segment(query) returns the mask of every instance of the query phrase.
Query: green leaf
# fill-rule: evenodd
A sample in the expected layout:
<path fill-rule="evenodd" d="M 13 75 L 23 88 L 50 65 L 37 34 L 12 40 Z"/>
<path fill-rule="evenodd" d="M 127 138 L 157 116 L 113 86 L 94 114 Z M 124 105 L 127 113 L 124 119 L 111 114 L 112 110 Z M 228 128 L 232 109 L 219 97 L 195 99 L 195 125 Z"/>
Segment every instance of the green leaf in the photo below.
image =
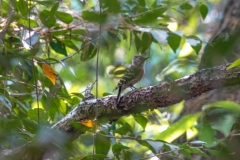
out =
<path fill-rule="evenodd" d="M 132 130 L 130 125 L 129 124 L 125 122 L 122 126 L 122 127 L 119 128 L 115 130 L 115 133 L 117 133 L 121 135 L 123 135 L 127 133 Z"/>
<path fill-rule="evenodd" d="M 231 110 L 233 114 L 237 117 L 240 116 L 240 105 L 234 102 L 230 101 L 220 101 L 213 103 L 209 104 L 204 108 L 207 109 L 218 107 L 227 109 Z"/>
<path fill-rule="evenodd" d="M 59 6 L 59 2 L 55 3 L 52 7 L 50 11 L 50 16 L 54 16 Z"/>
<path fill-rule="evenodd" d="M 112 93 L 108 93 L 106 92 L 102 94 L 104 95 L 102 96 L 107 96 L 112 95 Z"/>
<path fill-rule="evenodd" d="M 145 4 L 146 6 L 145 0 L 138 0 L 138 2 L 141 6 L 145 7 Z"/>
<path fill-rule="evenodd" d="M 28 110 L 28 114 L 29 118 L 30 118 L 35 121 L 38 122 L 38 116 L 39 114 L 39 118 L 40 122 L 47 122 L 48 118 L 48 114 L 44 109 L 40 108 L 39 109 L 37 108 L 33 108 L 35 109 L 30 109 Z"/>
<path fill-rule="evenodd" d="M 167 9 L 165 6 L 159 6 L 149 9 L 143 7 L 139 9 L 139 16 L 136 18 L 135 23 L 142 24 L 148 24 L 152 23 L 156 21 L 158 17 L 162 16 L 163 14 Z"/>
<path fill-rule="evenodd" d="M 59 40 L 55 38 L 56 42 L 52 41 L 50 43 L 51 48 L 56 52 L 60 54 L 62 54 L 66 56 L 67 56 L 67 52 L 65 46 L 65 44 L 60 41 Z"/>
<path fill-rule="evenodd" d="M 170 126 L 172 127 L 170 127 L 164 131 L 160 133 L 157 137 L 159 138 L 157 139 L 163 140 L 167 142 L 171 142 L 178 138 L 180 136 L 184 133 L 186 132 L 186 130 L 193 126 L 193 125 L 199 117 L 200 117 L 201 113 L 197 113 L 193 115 L 190 114 L 183 117 L 175 123 Z"/>
<path fill-rule="evenodd" d="M 216 139 L 215 140 L 216 131 L 211 127 L 210 123 L 205 121 L 205 122 L 200 125 L 197 126 L 199 127 L 197 127 L 199 131 L 198 136 L 199 136 L 199 140 L 206 142 L 205 146 L 208 147 L 213 147 L 217 145 L 220 141 Z"/>
<path fill-rule="evenodd" d="M 40 12 L 39 17 L 42 23 L 49 28 L 54 26 L 56 22 L 56 20 L 54 16 L 50 16 L 50 12 L 48 10 L 44 10 Z"/>
<path fill-rule="evenodd" d="M 99 132 L 96 134 L 95 145 L 96 153 L 98 154 L 107 155 L 110 148 L 110 144 L 111 144 L 110 140 L 111 139 L 103 135 L 107 135 L 103 132 Z"/>
<path fill-rule="evenodd" d="M 27 27 L 29 27 L 29 18 L 27 21 L 23 19 L 19 19 L 18 23 L 23 25 Z M 30 28 L 38 27 L 40 25 L 38 25 L 37 21 L 30 19 Z"/>
<path fill-rule="evenodd" d="M 84 99 L 84 98 L 83 94 L 79 93 L 72 92 L 74 93 L 70 93 L 73 95 L 80 98 Z"/>
<path fill-rule="evenodd" d="M 78 51 L 78 48 L 72 41 L 68 40 L 63 40 L 63 43 L 68 47 L 76 51 Z"/>
<path fill-rule="evenodd" d="M 186 40 L 191 46 L 195 51 L 197 54 L 198 54 L 202 46 L 202 42 L 198 37 L 194 36 L 190 36 L 186 38 Z"/>
<path fill-rule="evenodd" d="M 56 18 L 63 22 L 67 24 L 70 24 L 73 20 L 72 14 L 71 16 L 70 14 L 63 12 L 57 11 L 55 14 Z"/>
<path fill-rule="evenodd" d="M 108 37 L 115 42 L 121 42 L 120 38 L 118 37 L 117 33 L 112 32 L 108 31 L 107 34 L 108 32 Z"/>
<path fill-rule="evenodd" d="M 135 121 L 139 124 L 140 124 L 144 131 L 148 122 L 147 118 L 140 114 L 136 114 L 138 115 L 134 115 Z"/>
<path fill-rule="evenodd" d="M 18 2 L 17 0 L 17 5 L 18 9 L 20 12 L 22 16 L 26 18 L 28 14 L 28 5 L 27 1 L 23 0 L 19 0 Z"/>
<path fill-rule="evenodd" d="M 121 9 L 120 6 L 120 2 L 117 0 L 102 0 L 103 7 L 108 11 L 111 12 L 115 13 L 119 13 L 120 9 Z"/>
<path fill-rule="evenodd" d="M 81 61 L 87 61 L 91 59 L 96 55 L 97 51 L 97 50 L 96 46 L 92 43 L 88 44 L 90 42 L 87 40 L 83 42 L 81 48 L 83 48 L 83 50 L 81 54 Z"/>
<path fill-rule="evenodd" d="M 83 11 L 82 14 L 82 18 L 85 20 L 92 22 L 100 23 L 104 23 L 106 21 L 107 15 L 105 14 L 100 14 L 96 12 L 90 11 Z"/>
<path fill-rule="evenodd" d="M 164 29 L 166 30 L 162 29 L 157 29 L 155 30 L 151 30 L 150 32 L 155 40 L 158 42 L 162 43 L 167 44 L 169 34 L 168 36 L 168 30 Z"/>
<path fill-rule="evenodd" d="M 145 140 L 137 140 L 138 143 L 146 147 L 150 150 L 155 154 L 158 152 Z"/>
<path fill-rule="evenodd" d="M 235 60 L 230 66 L 228 66 L 226 70 L 228 70 L 232 68 L 239 67 L 240 65 L 240 59 Z"/>
<path fill-rule="evenodd" d="M 189 3 L 185 3 L 183 4 L 179 7 L 183 10 L 191 10 L 193 8 L 192 5 L 189 4 Z"/>
<path fill-rule="evenodd" d="M 199 9 L 202 17 L 204 19 L 205 19 L 208 13 L 208 9 L 206 5 L 202 4 L 201 5 Z"/>
<path fill-rule="evenodd" d="M 168 43 L 174 52 L 176 53 L 176 51 L 179 46 L 181 41 L 181 37 L 178 35 L 173 33 L 169 33 L 168 39 Z"/>
<path fill-rule="evenodd" d="M 112 146 L 112 151 L 114 155 L 119 155 L 121 152 L 122 151 L 126 149 L 129 149 L 129 147 L 125 146 L 120 143 L 117 143 Z"/>

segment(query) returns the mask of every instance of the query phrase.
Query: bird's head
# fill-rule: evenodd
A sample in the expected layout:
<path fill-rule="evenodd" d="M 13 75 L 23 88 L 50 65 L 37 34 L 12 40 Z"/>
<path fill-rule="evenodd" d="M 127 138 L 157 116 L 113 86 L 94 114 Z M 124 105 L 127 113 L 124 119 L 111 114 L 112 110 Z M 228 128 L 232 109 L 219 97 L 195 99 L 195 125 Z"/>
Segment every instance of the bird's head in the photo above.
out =
<path fill-rule="evenodd" d="M 136 66 L 142 66 L 144 63 L 149 57 L 144 57 L 141 55 L 137 54 L 136 56 L 135 54 L 132 60 L 132 64 Z"/>

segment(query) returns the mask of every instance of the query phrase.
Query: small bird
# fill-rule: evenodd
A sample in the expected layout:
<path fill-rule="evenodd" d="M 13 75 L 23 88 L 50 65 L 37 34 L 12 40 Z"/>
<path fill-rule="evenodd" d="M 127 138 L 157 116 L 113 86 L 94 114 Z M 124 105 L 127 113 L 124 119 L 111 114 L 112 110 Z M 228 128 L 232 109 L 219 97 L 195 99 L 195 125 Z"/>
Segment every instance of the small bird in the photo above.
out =
<path fill-rule="evenodd" d="M 116 100 L 116 105 L 117 107 L 120 100 L 121 92 L 123 92 L 126 88 L 131 87 L 129 88 L 134 88 L 134 84 L 140 81 L 144 74 L 144 68 L 143 66 L 144 62 L 150 57 L 146 57 L 146 58 L 141 55 L 137 55 L 139 54 L 135 55 L 134 56 L 132 60 L 132 64 L 127 67 L 123 77 L 121 78 L 116 87 L 113 91 L 117 90 L 118 88 L 118 94 Z"/>

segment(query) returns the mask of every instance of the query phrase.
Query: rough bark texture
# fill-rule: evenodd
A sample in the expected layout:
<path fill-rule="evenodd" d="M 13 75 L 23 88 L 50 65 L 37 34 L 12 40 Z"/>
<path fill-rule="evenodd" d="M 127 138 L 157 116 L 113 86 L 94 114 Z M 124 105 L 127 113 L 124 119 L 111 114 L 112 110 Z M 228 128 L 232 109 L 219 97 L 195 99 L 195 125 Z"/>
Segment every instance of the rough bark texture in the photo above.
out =
<path fill-rule="evenodd" d="M 228 70 L 226 70 L 226 66 L 219 66 L 214 68 L 206 69 L 202 70 L 196 73 L 182 78 L 174 81 L 170 83 L 165 83 L 140 89 L 137 89 L 126 94 L 121 98 L 120 106 L 123 108 L 119 109 L 115 108 L 115 100 L 116 96 L 109 96 L 98 99 L 92 99 L 81 102 L 78 106 L 65 117 L 53 126 L 52 128 L 73 132 L 72 123 L 74 121 L 78 121 L 86 119 L 94 119 L 97 112 L 98 114 L 97 120 L 103 119 L 112 120 L 120 118 L 122 116 L 127 114 L 140 112 L 161 107 L 166 107 L 173 104 L 177 103 L 183 100 L 187 100 L 197 96 L 203 93 L 208 91 L 226 86 L 238 85 L 240 82 L 240 68 L 236 68 Z"/>

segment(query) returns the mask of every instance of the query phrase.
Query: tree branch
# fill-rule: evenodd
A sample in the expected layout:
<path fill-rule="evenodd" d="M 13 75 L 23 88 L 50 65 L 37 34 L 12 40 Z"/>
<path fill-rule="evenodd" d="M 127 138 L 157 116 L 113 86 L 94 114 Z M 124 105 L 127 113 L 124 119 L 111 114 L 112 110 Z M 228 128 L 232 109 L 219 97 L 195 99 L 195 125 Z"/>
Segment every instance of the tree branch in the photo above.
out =
<path fill-rule="evenodd" d="M 108 96 L 101 98 L 97 99 L 93 99 L 87 100 L 82 102 L 61 120 L 55 124 L 52 128 L 62 130 L 68 132 L 74 132 L 72 125 L 72 121 L 80 121 L 84 119 L 94 119 L 97 110 L 98 112 L 98 119 L 100 120 L 104 118 L 110 121 L 120 118 L 121 116 L 133 113 L 137 113 L 161 107 L 166 107 L 177 103 L 183 100 L 187 100 L 202 94 L 208 91 L 219 88 L 227 86 L 238 85 L 240 82 L 240 68 L 236 68 L 228 70 L 226 70 L 227 66 L 225 65 L 207 69 L 200 70 L 199 72 L 193 74 L 174 81 L 169 83 L 162 83 L 157 85 L 135 90 L 127 93 L 121 99 L 120 105 L 123 108 L 119 109 L 115 108 L 115 102 L 116 96 Z"/>

